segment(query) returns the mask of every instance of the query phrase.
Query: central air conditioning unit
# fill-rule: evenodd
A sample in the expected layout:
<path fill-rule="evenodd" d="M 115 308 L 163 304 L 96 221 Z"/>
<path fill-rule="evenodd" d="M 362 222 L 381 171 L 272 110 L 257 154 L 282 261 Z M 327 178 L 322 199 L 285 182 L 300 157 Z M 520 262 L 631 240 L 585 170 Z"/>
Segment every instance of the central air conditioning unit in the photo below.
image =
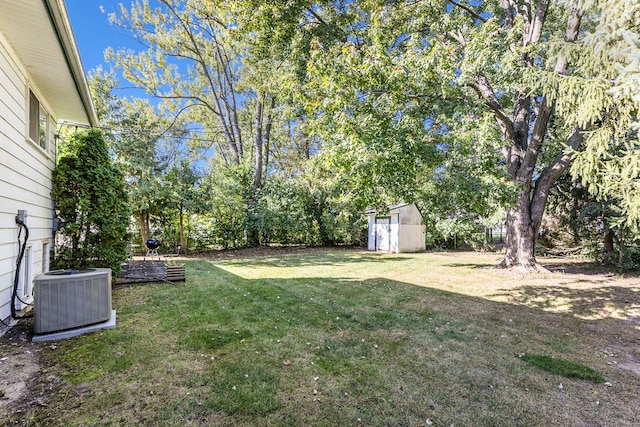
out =
<path fill-rule="evenodd" d="M 34 332 L 38 334 L 61 331 L 109 321 L 112 314 L 111 283 L 111 268 L 96 268 L 94 269 L 72 270 L 55 270 L 40 275 L 35 278 L 34 289 Z"/>

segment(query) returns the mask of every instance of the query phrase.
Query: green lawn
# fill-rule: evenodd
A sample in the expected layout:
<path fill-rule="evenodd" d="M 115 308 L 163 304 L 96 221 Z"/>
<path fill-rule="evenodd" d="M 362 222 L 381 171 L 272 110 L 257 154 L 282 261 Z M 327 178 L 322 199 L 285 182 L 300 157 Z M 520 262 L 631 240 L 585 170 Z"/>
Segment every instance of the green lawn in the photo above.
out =
<path fill-rule="evenodd" d="M 9 421 L 34 425 L 121 425 L 186 426 L 190 425 L 265 426 L 522 426 L 637 425 L 639 375 L 621 362 L 637 363 L 637 296 L 637 281 L 610 276 L 557 273 L 526 277 L 488 268 L 498 262 L 499 255 L 463 253 L 382 255 L 358 251 L 315 251 L 290 255 L 186 261 L 187 283 L 147 284 L 114 289 L 113 296 L 117 317 L 117 328 L 43 346 L 48 375 L 59 378 L 45 405 L 28 407 Z M 602 376 L 593 381 L 552 373 L 522 359 L 528 353 L 564 361 Z"/>

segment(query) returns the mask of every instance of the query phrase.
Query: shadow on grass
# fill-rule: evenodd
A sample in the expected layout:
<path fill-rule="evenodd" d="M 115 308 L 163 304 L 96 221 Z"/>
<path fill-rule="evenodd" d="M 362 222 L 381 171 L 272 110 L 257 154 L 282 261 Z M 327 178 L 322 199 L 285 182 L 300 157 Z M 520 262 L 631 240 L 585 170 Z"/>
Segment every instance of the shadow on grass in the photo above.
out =
<path fill-rule="evenodd" d="M 521 356 L 522 360 L 550 373 L 564 376 L 568 378 L 576 378 L 588 380 L 598 384 L 606 381 L 602 374 L 584 365 L 577 363 L 544 355 L 532 355 L 526 354 Z"/>
<path fill-rule="evenodd" d="M 301 254 L 266 256 L 252 258 L 232 259 L 219 260 L 218 262 L 222 264 L 228 264 L 236 266 L 264 266 L 290 268 L 307 266 L 330 265 L 342 265 L 358 263 L 379 262 L 399 262 L 412 259 L 398 255 L 362 251 L 358 252 L 328 252 L 317 252 Z"/>
<path fill-rule="evenodd" d="M 616 384 L 615 393 L 605 395 L 608 416 L 622 425 L 632 425 L 639 378 L 622 376 L 618 367 L 608 366 L 599 354 L 601 349 L 614 343 L 632 345 L 637 339 L 627 320 L 588 321 L 547 312 L 543 301 L 563 298 L 572 302 L 571 310 L 592 312 L 588 304 L 605 308 L 609 297 L 620 310 L 628 309 L 637 298 L 637 291 L 622 292 L 613 286 L 594 292 L 550 286 L 537 289 L 524 286 L 509 294 L 509 304 L 383 278 L 361 280 L 319 277 L 246 279 L 218 267 L 210 260 L 187 261 L 187 283 L 183 286 L 153 285 L 125 288 L 114 295 L 120 323 L 116 329 L 59 343 L 49 356 L 53 366 L 79 378 L 92 378 L 91 394 L 81 395 L 73 391 L 53 395 L 46 405 L 33 405 L 9 421 L 57 415 L 49 425 L 92 424 L 89 417 L 102 413 L 104 424 L 124 425 L 139 416 L 149 425 L 186 425 L 185 420 L 206 420 L 213 412 L 219 416 L 214 425 L 357 425 L 362 418 L 369 425 L 422 425 L 427 418 L 437 425 L 592 425 L 602 418 L 597 405 L 584 405 L 594 399 L 593 390 L 578 382 L 567 383 L 572 395 L 562 395 L 562 409 L 558 408 L 557 378 L 524 363 L 518 353 L 551 354 L 607 372 L 605 377 Z M 297 266 L 378 261 L 378 255 L 318 253 L 282 259 L 284 266 Z M 241 260 L 239 265 L 278 265 L 267 259 Z M 594 332 L 590 325 L 606 326 L 607 332 Z M 215 260 L 218 265 L 237 261 Z M 379 257 L 385 261 L 402 257 Z M 104 396 L 101 404 L 94 396 Z"/>
<path fill-rule="evenodd" d="M 616 267 L 603 265 L 603 264 L 596 261 L 579 261 L 571 262 L 573 261 L 556 260 L 548 258 L 541 258 L 540 261 L 542 265 L 550 271 L 567 274 L 598 275 L 617 275 Z"/>
<path fill-rule="evenodd" d="M 583 289 L 559 285 L 541 286 L 522 286 L 514 289 L 502 290 L 492 296 L 505 297 L 509 304 L 520 307 L 525 306 L 538 310 L 562 312 L 583 319 L 605 319 L 613 315 L 621 319 L 627 320 L 634 324 L 640 324 L 640 287 L 606 286 L 607 281 L 599 280 L 587 280 L 579 278 L 571 284 L 598 285 Z M 362 253 L 344 254 L 320 253 L 296 257 L 287 257 L 230 261 L 236 266 L 254 266 L 259 265 L 285 267 L 299 267 L 307 265 L 335 265 L 373 261 L 392 262 L 402 261 L 408 258 L 395 256 L 387 257 L 374 254 Z M 352 303 L 347 297 L 376 305 L 376 297 L 369 298 L 367 294 L 370 286 L 378 287 L 378 283 L 384 283 L 388 280 L 383 278 L 364 281 L 340 278 L 326 279 L 304 278 L 300 279 L 265 279 L 253 281 L 245 279 L 240 279 L 251 288 L 253 283 L 267 284 L 274 283 L 289 283 L 293 286 L 303 284 L 314 287 L 321 294 L 327 291 L 345 293 L 344 303 L 349 307 Z M 192 261 L 190 265 L 192 272 L 216 272 L 215 277 L 237 281 L 241 278 L 218 267 L 208 261 Z M 453 268 L 485 269 L 493 265 L 486 263 L 444 264 Z M 429 289 L 432 295 L 441 294 L 443 290 Z M 411 284 L 402 283 L 410 289 L 422 289 Z M 393 288 L 397 290 L 400 282 L 394 282 Z M 284 291 L 287 287 L 277 286 Z"/>
<path fill-rule="evenodd" d="M 480 262 L 478 263 L 450 263 L 442 264 L 443 266 L 455 268 L 457 267 L 462 268 L 483 269 L 493 268 L 497 266 L 497 264 L 486 263 L 482 263 Z"/>

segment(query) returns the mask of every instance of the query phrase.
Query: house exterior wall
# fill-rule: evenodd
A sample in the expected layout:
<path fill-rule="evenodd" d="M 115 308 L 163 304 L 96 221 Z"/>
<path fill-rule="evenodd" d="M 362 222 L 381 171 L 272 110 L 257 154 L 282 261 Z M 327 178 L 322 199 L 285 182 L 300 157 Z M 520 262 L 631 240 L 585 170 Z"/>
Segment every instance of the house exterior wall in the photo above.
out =
<path fill-rule="evenodd" d="M 52 247 L 52 229 L 53 207 L 51 198 L 52 172 L 55 164 L 56 142 L 54 135 L 56 118 L 51 115 L 51 110 L 35 85 L 30 81 L 28 73 L 4 36 L 0 32 L 0 319 L 7 319 L 10 315 L 11 297 L 18 253 L 18 236 L 19 228 L 14 220 L 19 210 L 25 210 L 27 214 L 26 223 L 29 229 L 29 234 L 23 274 L 20 275 L 20 285 L 27 302 L 32 301 L 31 291 L 33 278 L 44 271 L 48 266 L 49 260 L 48 248 Z M 45 150 L 28 137 L 28 109 L 29 89 L 33 92 L 49 115 L 48 134 L 48 145 Z M 18 309 L 24 308 L 19 304 Z"/>

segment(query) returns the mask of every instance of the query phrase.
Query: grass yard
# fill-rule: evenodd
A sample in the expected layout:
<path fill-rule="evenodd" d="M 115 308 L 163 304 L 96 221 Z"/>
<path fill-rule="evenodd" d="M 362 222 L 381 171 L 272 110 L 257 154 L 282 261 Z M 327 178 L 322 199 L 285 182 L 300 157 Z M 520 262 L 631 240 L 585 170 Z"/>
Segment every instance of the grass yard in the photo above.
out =
<path fill-rule="evenodd" d="M 187 283 L 175 284 L 145 284 L 114 289 L 113 296 L 117 317 L 117 328 L 40 346 L 40 357 L 44 366 L 39 384 L 42 400 L 18 405 L 8 417 L 6 425 L 88 426 L 114 425 L 188 426 L 192 425 L 261 426 L 640 426 L 640 289 L 638 279 L 604 274 L 567 261 L 541 261 L 555 273 L 527 276 L 489 268 L 501 259 L 498 254 L 440 253 L 388 255 L 354 251 L 325 250 L 273 255 L 186 260 Z"/>

